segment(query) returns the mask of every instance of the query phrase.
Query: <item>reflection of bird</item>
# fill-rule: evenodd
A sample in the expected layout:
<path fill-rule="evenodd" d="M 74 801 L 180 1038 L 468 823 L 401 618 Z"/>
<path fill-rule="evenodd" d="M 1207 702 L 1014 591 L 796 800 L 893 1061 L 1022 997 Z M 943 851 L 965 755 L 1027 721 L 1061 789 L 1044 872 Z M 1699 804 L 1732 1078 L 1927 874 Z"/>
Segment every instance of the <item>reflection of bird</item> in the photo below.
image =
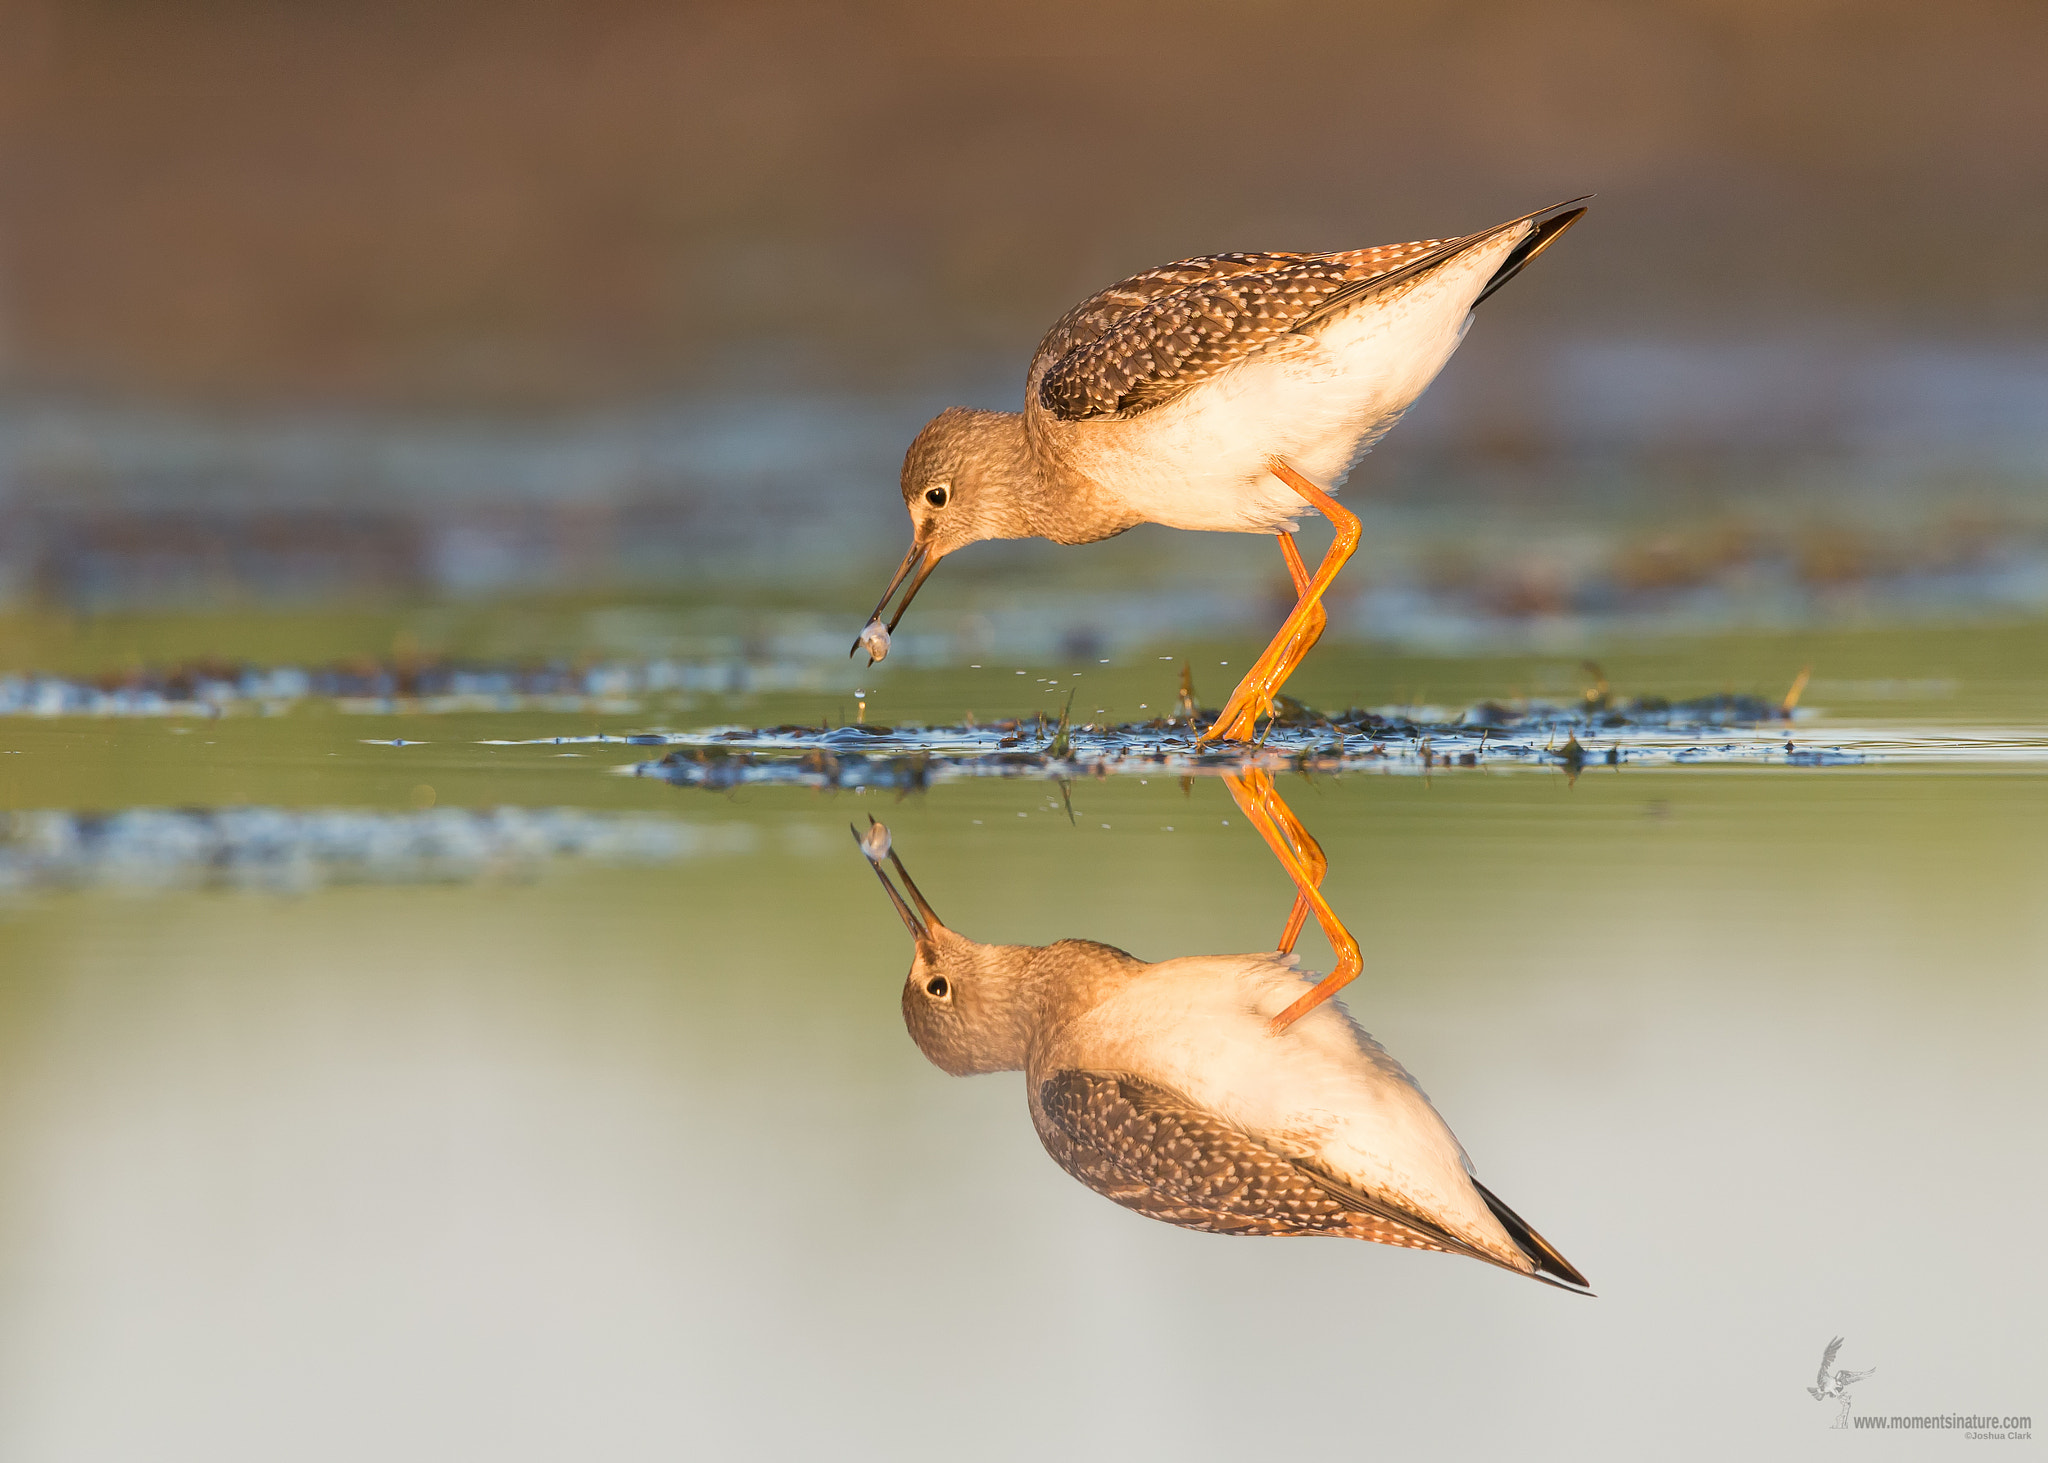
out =
<path fill-rule="evenodd" d="M 1124 280 L 1079 304 L 1051 328 L 1032 360 L 1021 414 L 951 408 L 926 425 L 907 453 L 900 486 L 913 523 L 913 543 L 856 649 L 887 653 L 878 621 L 907 577 L 910 585 L 887 628 L 892 630 L 938 559 L 978 539 L 1035 537 L 1071 544 L 1093 542 L 1146 522 L 1203 530 L 1279 533 L 1299 602 L 1204 738 L 1243 739 L 1323 627 L 1322 594 L 1356 546 L 1360 524 L 1317 483 L 1339 483 L 1359 456 L 1396 423 L 1454 353 L 1475 306 L 1508 281 L 1586 211 L 1558 205 L 1466 236 L 1323 254 L 1233 253 L 1177 261 Z M 1337 525 L 1338 538 L 1312 579 L 1287 533 L 1310 506 Z"/>
<path fill-rule="evenodd" d="M 1844 1343 L 1844 1338 L 1838 1336 L 1831 1341 L 1824 1350 L 1817 1378 L 1817 1385 L 1806 1389 L 1814 1400 L 1838 1400 L 1842 1407 L 1834 1427 L 1847 1428 L 1852 1401 L 1847 1392 L 1848 1387 L 1872 1374 L 1876 1368 L 1855 1372 L 1844 1370 L 1829 1371 Z"/>
<path fill-rule="evenodd" d="M 1292 958 L 1275 954 L 1198 957 L 1149 964 L 1106 945 L 1071 938 L 1046 947 L 979 944 L 944 927 L 883 837 L 871 836 L 864 847 L 916 946 L 901 1000 L 906 1024 L 921 1052 L 954 1076 L 1022 1069 L 1033 1126 L 1056 1163 L 1090 1188 L 1146 1216 L 1204 1231 L 1253 1235 L 1327 1235 L 1469 1256 L 1565 1288 L 1582 1289 L 1588 1282 L 1554 1248 L 1473 1177 L 1461 1146 L 1405 1069 L 1336 1005 L 1318 1005 L 1278 1032 L 1271 1021 L 1304 990 Z M 900 894 L 880 867 L 885 856 L 904 886 Z"/>

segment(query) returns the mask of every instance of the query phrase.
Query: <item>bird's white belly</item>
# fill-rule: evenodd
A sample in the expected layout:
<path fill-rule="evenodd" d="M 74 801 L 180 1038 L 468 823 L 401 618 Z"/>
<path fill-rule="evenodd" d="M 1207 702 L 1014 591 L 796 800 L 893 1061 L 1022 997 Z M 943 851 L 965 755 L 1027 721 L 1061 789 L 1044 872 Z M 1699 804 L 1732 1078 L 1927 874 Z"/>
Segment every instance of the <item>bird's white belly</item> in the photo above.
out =
<path fill-rule="evenodd" d="M 1470 322 L 1472 302 L 1520 236 L 1513 232 L 1401 290 L 1368 299 L 1318 332 L 1278 342 L 1163 407 L 1129 420 L 1101 424 L 1102 436 L 1090 456 L 1089 474 L 1141 520 L 1197 530 L 1268 532 L 1289 530 L 1310 505 L 1269 471 L 1276 455 L 1328 488 L 1338 485 L 1359 457 L 1398 421 L 1449 360 Z"/>

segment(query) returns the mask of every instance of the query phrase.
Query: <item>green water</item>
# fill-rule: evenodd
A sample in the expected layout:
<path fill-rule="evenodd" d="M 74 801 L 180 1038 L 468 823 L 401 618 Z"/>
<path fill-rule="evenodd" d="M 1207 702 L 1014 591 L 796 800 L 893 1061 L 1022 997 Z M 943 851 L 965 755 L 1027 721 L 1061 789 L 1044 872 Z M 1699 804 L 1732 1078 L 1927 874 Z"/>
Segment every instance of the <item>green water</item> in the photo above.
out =
<path fill-rule="evenodd" d="M 866 688 L 871 719 L 986 717 L 1064 699 L 1072 675 L 1118 714 L 1169 701 L 1182 659 L 1212 702 L 1253 646 L 1169 647 L 1115 665 L 851 670 L 843 691 L 649 706 L 635 713 L 358 717 L 308 704 L 280 717 L 0 722 L 0 808 L 578 809 L 715 830 L 666 863 L 564 858 L 475 870 L 454 881 L 154 889 L 120 880 L 6 896 L 0 925 L 0 1457 L 1212 1456 L 1223 1452 L 1657 1457 L 1804 1456 L 1833 1413 L 1804 1394 L 1825 1341 L 1846 1334 L 1862 1411 L 2037 1410 L 2048 1274 L 2032 1241 L 2048 1191 L 2037 1156 L 2048 1028 L 2048 778 L 2023 770 L 1768 767 L 1282 779 L 1281 792 L 1330 858 L 1324 891 L 1366 954 L 1347 1006 L 1417 1076 L 1490 1184 L 1590 1276 L 1598 1300 L 1572 1299 L 1467 1261 L 1361 1245 L 1214 1238 L 1135 1218 L 1068 1180 L 1038 1150 L 1016 1075 L 949 1079 L 911 1047 L 896 1006 L 910 948 L 846 829 L 874 813 L 947 923 L 980 941 L 1104 940 L 1146 959 L 1271 948 L 1294 891 L 1217 780 L 1164 778 L 946 784 L 909 798 L 764 789 L 712 795 L 613 774 L 651 752 L 613 745 L 483 747 L 481 740 L 822 718 Z M 1611 646 L 1599 664 L 1628 693 L 1777 692 L 1807 663 L 1820 722 L 2048 726 L 2047 634 L 2015 626 Z M 1332 704 L 1577 693 L 1577 657 L 1399 660 L 1333 645 L 1302 673 L 1304 699 Z M 1330 948 L 1311 928 L 1303 958 L 1326 969 Z"/>

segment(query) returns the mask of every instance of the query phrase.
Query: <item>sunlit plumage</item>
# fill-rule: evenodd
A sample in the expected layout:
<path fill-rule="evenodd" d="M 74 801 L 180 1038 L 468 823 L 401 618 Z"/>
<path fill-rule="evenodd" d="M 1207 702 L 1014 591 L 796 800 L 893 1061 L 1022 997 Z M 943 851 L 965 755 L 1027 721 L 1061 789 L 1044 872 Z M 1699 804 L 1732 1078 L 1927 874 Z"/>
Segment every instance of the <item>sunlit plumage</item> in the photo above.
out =
<path fill-rule="evenodd" d="M 1585 212 L 1560 204 L 1474 234 L 1330 253 L 1229 253 L 1177 261 L 1123 280 L 1076 306 L 1051 328 L 1033 357 L 1021 413 L 950 408 L 926 426 L 907 452 L 900 486 L 914 526 L 912 547 L 875 611 L 876 623 L 906 579 L 910 585 L 886 627 L 893 630 L 924 579 L 945 555 L 982 539 L 1042 536 L 1067 545 L 1096 541 L 1146 522 L 1197 530 L 1285 533 L 1312 507 L 1336 521 L 1340 539 L 1313 580 L 1285 544 L 1301 601 L 1207 736 L 1243 738 L 1323 628 L 1322 592 L 1356 544 L 1357 521 L 1327 497 L 1363 453 L 1397 423 L 1455 352 L 1477 304 L 1508 281 Z M 887 643 L 865 632 L 854 648 L 886 651 Z"/>
<path fill-rule="evenodd" d="M 1148 964 L 1110 946 L 1073 938 L 1042 947 L 980 944 L 947 929 L 918 891 L 886 837 L 871 830 L 862 847 L 879 872 L 886 857 L 905 889 L 881 880 L 914 940 L 916 954 L 901 996 L 905 1024 L 926 1058 L 954 1075 L 1022 1070 L 1031 1120 L 1046 1150 L 1062 1168 L 1091 1189 L 1145 1216 L 1197 1230 L 1240 1235 L 1344 1237 L 1462 1255 L 1568 1288 L 1583 1289 L 1585 1277 L 1473 1176 L 1463 1148 L 1406 1069 L 1334 1003 L 1320 1004 L 1277 1031 L 1274 1019 L 1301 997 L 1308 983 L 1290 955 L 1201 956 Z"/>

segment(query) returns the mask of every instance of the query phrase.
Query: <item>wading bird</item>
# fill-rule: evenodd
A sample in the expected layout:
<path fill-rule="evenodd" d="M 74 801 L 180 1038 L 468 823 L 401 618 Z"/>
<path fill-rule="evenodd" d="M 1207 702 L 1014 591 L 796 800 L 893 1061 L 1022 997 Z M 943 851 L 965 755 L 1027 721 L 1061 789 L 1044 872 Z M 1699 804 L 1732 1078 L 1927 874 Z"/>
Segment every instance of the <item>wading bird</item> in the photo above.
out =
<path fill-rule="evenodd" d="M 1587 1281 L 1556 1249 L 1477 1180 L 1459 1142 L 1406 1070 L 1338 1006 L 1318 1003 L 1299 1011 L 1305 978 L 1285 954 L 1203 956 L 1148 963 L 1107 945 L 1070 938 L 1045 947 L 980 944 L 947 929 L 914 884 L 882 825 L 872 824 L 862 846 L 914 943 L 914 959 L 900 998 L 905 1024 L 923 1055 L 953 1076 L 1022 1070 L 1033 1127 L 1056 1164 L 1087 1187 L 1142 1215 L 1196 1230 L 1239 1235 L 1345 1237 L 1470 1257 L 1581 1294 Z M 882 871 L 887 860 L 903 891 Z"/>
<path fill-rule="evenodd" d="M 1093 543 L 1147 522 L 1194 530 L 1277 533 L 1297 594 L 1297 604 L 1202 740 L 1245 740 L 1325 626 L 1324 592 L 1359 542 L 1360 522 L 1330 495 L 1359 457 L 1397 422 L 1449 360 L 1477 307 L 1585 214 L 1574 200 L 1465 236 L 1330 253 L 1229 253 L 1177 261 L 1124 280 L 1079 304 L 1050 329 L 1031 361 L 1022 413 L 950 408 L 926 424 L 907 452 L 900 486 L 913 526 L 912 546 L 854 647 L 880 659 L 911 600 L 940 559 L 973 541 L 1042 536 L 1063 544 Z M 1296 518 L 1312 507 L 1332 521 L 1337 538 L 1312 577 L 1291 540 Z M 881 617 L 906 579 L 909 587 L 885 627 Z"/>

